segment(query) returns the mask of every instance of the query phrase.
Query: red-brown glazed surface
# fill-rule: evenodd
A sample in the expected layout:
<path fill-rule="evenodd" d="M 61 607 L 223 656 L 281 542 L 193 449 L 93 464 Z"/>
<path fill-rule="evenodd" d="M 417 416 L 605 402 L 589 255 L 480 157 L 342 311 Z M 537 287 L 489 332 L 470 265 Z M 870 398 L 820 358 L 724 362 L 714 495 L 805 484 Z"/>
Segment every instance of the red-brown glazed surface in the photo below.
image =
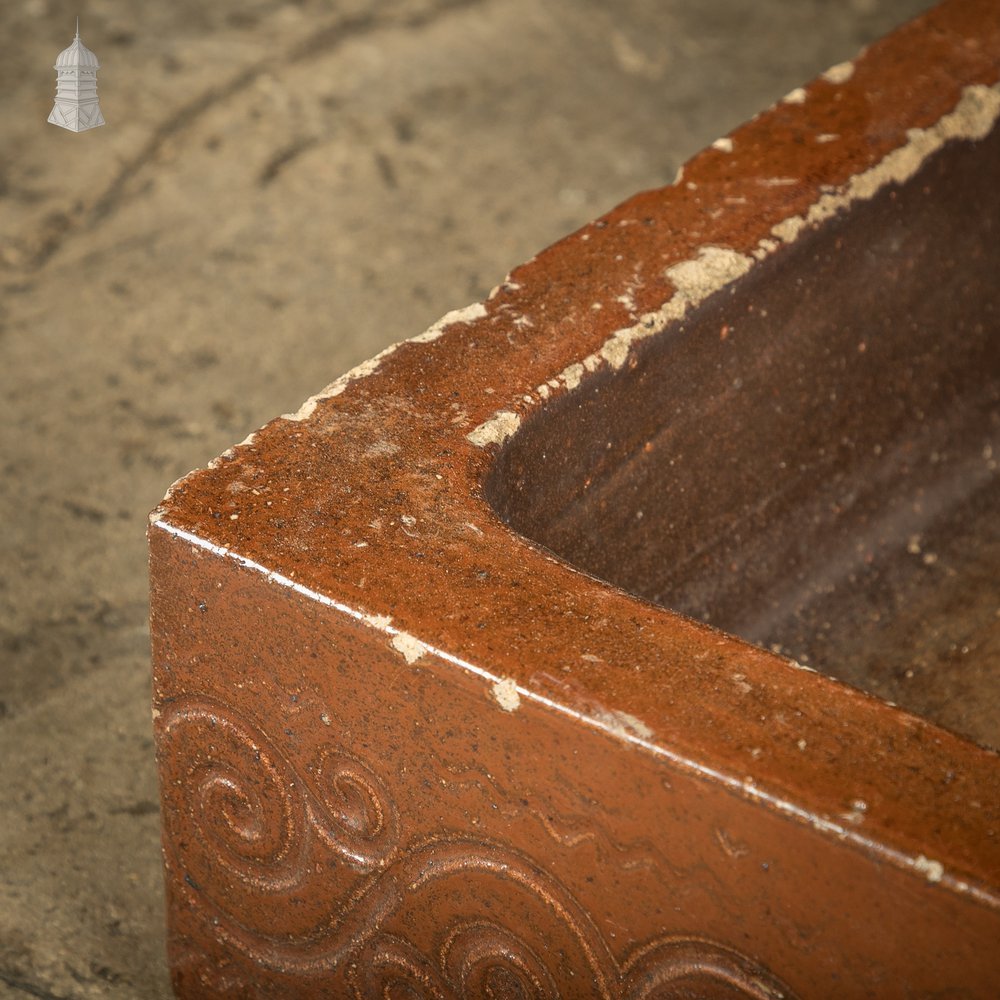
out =
<path fill-rule="evenodd" d="M 847 292 L 825 293 L 826 282 L 847 282 L 886 227 L 920 210 L 935 230 L 911 226 L 918 291 L 960 261 L 975 308 L 955 308 L 956 323 L 996 331 L 994 263 L 963 251 L 963 239 L 988 247 L 998 203 L 976 171 L 997 141 L 975 131 L 993 113 L 1000 68 L 1000 11 L 993 2 L 947 2 L 696 156 L 676 185 L 636 197 L 516 270 L 489 301 L 395 351 L 175 486 L 151 524 L 155 704 L 174 981 L 179 997 L 462 996 L 994 996 L 1000 968 L 1000 764 L 995 753 L 932 722 L 595 578 L 593 572 L 693 614 L 704 611 L 671 565 L 679 543 L 663 521 L 649 532 L 652 560 L 621 525 L 641 509 L 607 470 L 650 476 L 649 497 L 674 481 L 641 458 L 669 438 L 669 422 L 648 405 L 657 364 L 691 405 L 716 397 L 713 357 L 754 379 L 762 357 L 827 338 L 846 357 L 845 325 L 822 320 Z M 915 333 L 932 374 L 917 387 L 960 386 L 957 439 L 991 414 L 989 346 L 941 356 L 926 326 Z M 738 422 L 703 431 L 687 462 L 760 478 L 743 451 L 760 438 Z M 872 354 L 890 374 L 907 338 L 891 326 L 892 302 L 865 290 L 873 311 Z M 867 175 L 874 187 L 814 225 L 788 226 L 827 195 L 839 197 Z M 559 518 L 580 497 L 582 468 L 595 468 L 604 503 L 576 522 Z M 896 286 L 908 280 L 905 251 L 896 246 L 859 271 Z M 726 515 L 726 476 L 714 474 L 685 519 Z M 718 291 L 671 315 L 692 260 Z M 738 585 L 728 598 L 709 565 L 698 586 L 735 621 L 746 603 Z M 926 213 L 924 188 L 973 194 L 980 209 L 949 225 L 961 197 Z M 766 319 L 789 308 L 793 282 L 801 281 L 804 320 L 782 332 Z M 919 158 L 905 184 L 877 173 L 903 147 Z M 547 550 L 575 529 L 583 570 Z M 853 432 L 905 440 L 886 412 Z M 746 571 L 781 578 L 752 548 Z M 660 330 L 624 347 L 618 330 Z M 539 537 L 527 541 L 500 514 Z M 931 294 L 932 318 L 949 313 Z M 947 412 L 947 393 L 928 412 Z"/>

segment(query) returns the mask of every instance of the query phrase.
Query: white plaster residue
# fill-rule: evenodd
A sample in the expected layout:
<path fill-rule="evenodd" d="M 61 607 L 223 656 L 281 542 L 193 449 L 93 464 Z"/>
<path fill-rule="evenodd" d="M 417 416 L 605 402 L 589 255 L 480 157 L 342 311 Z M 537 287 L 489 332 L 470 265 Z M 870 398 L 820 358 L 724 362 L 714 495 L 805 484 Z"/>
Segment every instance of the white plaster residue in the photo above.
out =
<path fill-rule="evenodd" d="M 630 737 L 636 737 L 647 740 L 653 737 L 653 729 L 631 714 L 621 711 L 601 710 L 593 713 L 596 720 L 609 731 L 619 736 Z"/>
<path fill-rule="evenodd" d="M 861 799 L 856 799 L 851 802 L 851 806 L 850 810 L 841 814 L 841 818 L 845 821 L 853 825 L 857 825 L 863 822 L 866 816 L 868 807 L 866 802 Z"/>
<path fill-rule="evenodd" d="M 775 240 L 765 238 L 760 241 L 757 247 L 753 252 L 754 259 L 762 260 L 781 245 Z"/>
<path fill-rule="evenodd" d="M 501 678 L 492 685 L 491 692 L 494 699 L 503 711 L 514 712 L 520 707 L 521 701 L 516 682 L 511 678 Z"/>
<path fill-rule="evenodd" d="M 449 312 L 421 334 L 389 346 L 381 352 L 340 376 L 318 393 L 306 400 L 296 413 L 283 414 L 283 419 L 294 421 L 302 421 L 311 416 L 319 402 L 340 395 L 351 382 L 367 377 L 377 371 L 382 361 L 405 343 L 427 343 L 437 340 L 444 332 L 446 328 L 457 323 L 470 323 L 487 315 L 486 309 L 481 301 L 462 308 Z"/>
<path fill-rule="evenodd" d="M 845 186 L 825 192 L 821 198 L 813 204 L 805 215 L 790 217 L 772 228 L 772 234 L 785 242 L 792 242 L 805 227 L 824 221 L 856 201 L 870 199 L 889 183 L 902 184 L 912 177 L 927 159 L 950 140 L 976 140 L 984 138 L 991 130 L 1000 116 L 1000 85 L 989 87 L 977 84 L 965 88 L 956 107 L 932 126 L 924 129 L 911 129 L 907 134 L 907 142 L 891 152 L 874 167 L 851 178 Z"/>
<path fill-rule="evenodd" d="M 561 378 L 567 389 L 571 390 L 577 387 L 580 383 L 585 369 L 583 363 L 574 363 L 566 368 L 562 374 Z"/>
<path fill-rule="evenodd" d="M 364 623 L 390 635 L 390 643 L 397 652 L 401 653 L 408 664 L 413 663 L 428 651 L 428 646 L 411 635 L 394 627 L 391 616 L 362 614 L 358 615 Z"/>
<path fill-rule="evenodd" d="M 850 60 L 833 65 L 822 74 L 823 79 L 832 84 L 839 85 L 845 83 L 853 76 L 854 70 L 854 64 Z"/>
<path fill-rule="evenodd" d="M 149 524 L 157 524 L 164 515 L 164 506 L 168 504 L 176 490 L 182 486 L 189 477 L 196 474 L 199 470 L 193 470 L 172 483 L 157 506 L 148 516 Z M 239 443 L 227 449 L 220 455 L 214 458 L 208 463 L 207 468 L 214 469 L 218 467 L 225 461 L 232 459 L 240 448 L 249 447 L 254 441 L 258 432 L 254 431 L 249 434 Z"/>
<path fill-rule="evenodd" d="M 292 421 L 303 421 L 309 418 L 321 401 L 341 394 L 351 382 L 372 375 L 379 367 L 382 360 L 394 352 L 399 345 L 393 344 L 388 347 L 373 357 L 363 362 L 342 375 L 305 401 L 296 412 L 283 414 L 281 418 Z"/>
<path fill-rule="evenodd" d="M 716 150 L 727 153 L 731 153 L 733 150 L 733 142 L 731 138 L 727 137 L 720 137 L 713 141 L 712 146 Z"/>
<path fill-rule="evenodd" d="M 743 694 L 750 694 L 753 690 L 752 685 L 746 681 L 744 673 L 734 673 L 732 676 L 732 680 L 739 691 Z"/>
<path fill-rule="evenodd" d="M 782 100 L 783 103 L 792 104 L 801 104 L 805 102 L 807 96 L 806 91 L 800 87 L 794 89 L 787 94 L 785 96 Z"/>
<path fill-rule="evenodd" d="M 410 342 L 425 343 L 438 339 L 444 332 L 447 327 L 460 323 L 468 324 L 485 317 L 488 313 L 482 302 L 476 302 L 465 307 L 448 312 L 424 332 L 412 338 Z"/>
<path fill-rule="evenodd" d="M 690 307 L 698 304 L 715 292 L 744 274 L 750 269 L 752 262 L 750 258 L 729 248 L 709 245 L 700 248 L 698 258 L 677 264 L 666 270 L 666 275 L 677 290 L 673 299 L 680 295 L 684 298 L 683 309 L 684 313 Z"/>
<path fill-rule="evenodd" d="M 173 492 L 180 481 L 171 486 L 167 491 L 162 501 L 156 508 L 152 510 L 148 516 L 148 521 L 150 525 L 156 525 L 165 516 L 164 507 L 170 500 Z"/>
<path fill-rule="evenodd" d="M 823 133 L 816 136 L 816 142 L 819 144 L 823 144 L 838 140 L 840 138 L 839 134 L 829 133 Z"/>
<path fill-rule="evenodd" d="M 494 416 L 477 427 L 466 436 L 471 443 L 479 447 L 485 447 L 491 444 L 501 444 L 514 434 L 520 425 L 520 418 L 516 413 L 509 411 L 501 411 Z"/>
<path fill-rule="evenodd" d="M 412 664 L 424 654 L 427 650 L 427 646 L 419 640 L 405 632 L 399 631 L 391 638 L 391 644 L 397 651 L 401 653 L 408 664 Z"/>
<path fill-rule="evenodd" d="M 805 219 L 800 216 L 794 216 L 786 219 L 772 227 L 771 233 L 781 241 L 787 243 L 793 242 L 806 224 Z"/>
<path fill-rule="evenodd" d="M 659 311 L 645 315 L 633 326 L 616 331 L 596 354 L 615 369 L 619 369 L 625 362 L 631 345 L 660 331 L 669 323 L 683 317 L 689 309 L 748 271 L 753 262 L 751 258 L 728 248 L 708 245 L 700 248 L 696 259 L 679 263 L 665 270 L 666 276 L 676 288 L 675 293 Z"/>
<path fill-rule="evenodd" d="M 508 274 L 503 281 L 492 289 L 488 296 L 488 300 L 491 301 L 502 292 L 507 291 L 515 291 L 521 288 L 520 284 L 510 280 L 510 275 Z"/>
<path fill-rule="evenodd" d="M 913 867 L 919 872 L 924 875 L 928 882 L 934 884 L 940 882 L 944 874 L 944 869 L 941 862 L 927 858 L 922 854 L 917 856 L 913 863 Z"/>

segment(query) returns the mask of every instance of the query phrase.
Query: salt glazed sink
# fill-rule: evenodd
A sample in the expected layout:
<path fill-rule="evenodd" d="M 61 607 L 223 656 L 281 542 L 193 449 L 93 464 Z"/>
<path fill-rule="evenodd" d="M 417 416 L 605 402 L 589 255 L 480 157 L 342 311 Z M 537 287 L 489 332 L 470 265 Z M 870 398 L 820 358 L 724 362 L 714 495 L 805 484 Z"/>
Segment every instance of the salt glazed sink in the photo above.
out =
<path fill-rule="evenodd" d="M 150 523 L 154 691 L 173 982 L 178 997 L 997 997 L 1000 983 L 1000 758 L 1000 391 L 1000 6 L 992 0 L 952 0 L 823 75 L 694 158 L 670 187 L 640 194 L 521 266 L 483 302 L 449 314 L 424 334 L 387 350 L 172 488 Z"/>

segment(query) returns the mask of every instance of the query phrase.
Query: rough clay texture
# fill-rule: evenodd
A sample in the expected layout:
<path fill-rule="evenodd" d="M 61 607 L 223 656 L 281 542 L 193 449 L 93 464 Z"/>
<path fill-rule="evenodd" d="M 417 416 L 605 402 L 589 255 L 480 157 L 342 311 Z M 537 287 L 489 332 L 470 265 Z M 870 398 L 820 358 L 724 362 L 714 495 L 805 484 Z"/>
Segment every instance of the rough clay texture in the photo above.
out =
<path fill-rule="evenodd" d="M 916 0 L 740 4 L 512 2 L 243 2 L 147 4 L 94 0 L 83 9 L 64 0 L 13 0 L 0 6 L 0 36 L 10 40 L 0 72 L 0 397 L 3 401 L 0 562 L 0 997 L 167 997 L 159 829 L 148 705 L 145 517 L 170 483 L 280 412 L 292 412 L 323 383 L 488 291 L 513 265 L 638 189 L 663 184 L 685 158 L 823 68 L 853 57 L 858 48 L 926 5 Z M 78 137 L 44 123 L 54 88 L 53 57 L 67 42 L 78 12 L 83 35 L 102 61 L 101 98 L 108 127 Z"/>

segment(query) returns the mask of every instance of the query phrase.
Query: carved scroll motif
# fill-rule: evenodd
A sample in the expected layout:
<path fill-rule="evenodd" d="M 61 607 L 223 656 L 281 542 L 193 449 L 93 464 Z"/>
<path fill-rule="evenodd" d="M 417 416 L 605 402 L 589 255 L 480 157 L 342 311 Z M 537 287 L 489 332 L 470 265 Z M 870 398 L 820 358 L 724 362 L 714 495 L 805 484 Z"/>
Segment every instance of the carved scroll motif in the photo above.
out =
<path fill-rule="evenodd" d="M 558 998 L 568 962 L 585 995 L 640 1000 L 672 996 L 676 987 L 721 989 L 756 998 L 792 997 L 790 991 L 766 970 L 732 949 L 698 938 L 663 937 L 646 943 L 619 963 L 591 916 L 567 887 L 520 850 L 494 840 L 451 834 L 403 844 L 398 813 L 385 785 L 369 764 L 342 748 L 327 749 L 315 759 L 298 766 L 258 726 L 211 698 L 187 698 L 172 702 L 164 711 L 160 750 L 186 766 L 175 800 L 180 808 L 164 811 L 166 856 L 180 890 L 210 915 L 214 934 L 255 962 L 281 973 L 317 977 L 344 970 L 357 997 L 481 998 L 490 997 Z M 319 918 L 292 929 L 265 925 L 252 917 L 262 903 L 306 896 L 320 884 L 338 886 Z M 433 949 L 419 949 L 401 929 L 406 923 L 395 918 L 407 912 L 419 913 L 421 926 L 439 929 Z M 470 879 L 504 905 L 487 907 L 459 891 Z M 438 918 L 433 911 L 445 894 L 453 901 Z M 506 910 L 532 914 L 530 919 L 512 920 Z M 469 911 L 456 915 L 455 898 L 461 898 Z"/>

